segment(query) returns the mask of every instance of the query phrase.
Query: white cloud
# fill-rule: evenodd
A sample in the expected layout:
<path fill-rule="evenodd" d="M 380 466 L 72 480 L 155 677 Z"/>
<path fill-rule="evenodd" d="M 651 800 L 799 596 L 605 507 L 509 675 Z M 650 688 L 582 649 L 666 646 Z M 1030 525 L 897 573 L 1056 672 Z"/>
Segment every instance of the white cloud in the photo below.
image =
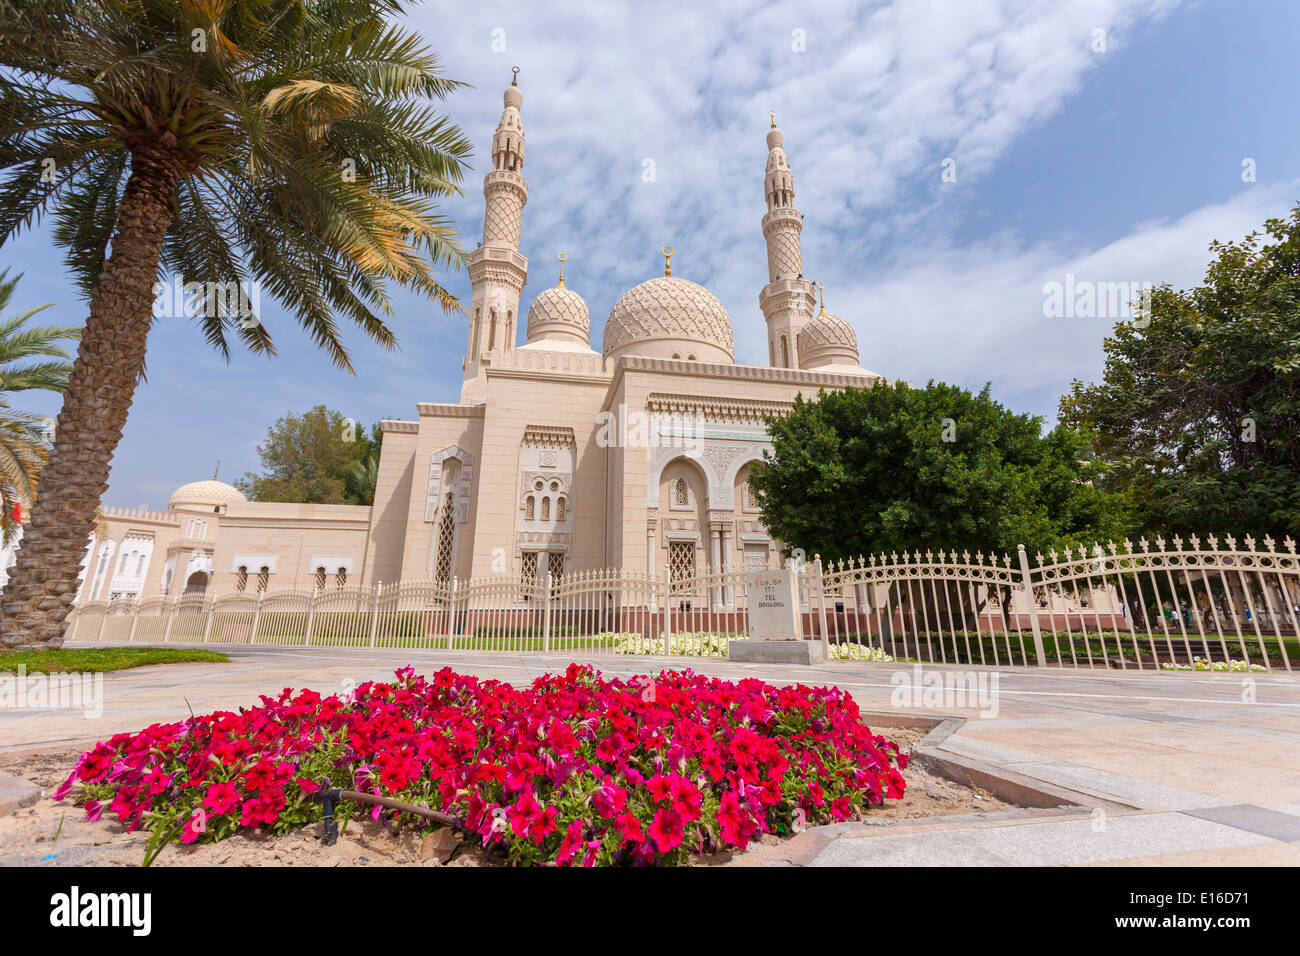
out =
<path fill-rule="evenodd" d="M 1173 221 L 1137 224 L 1129 233 L 1095 249 L 1063 249 L 1050 244 L 1024 244 L 1007 235 L 959 248 L 940 244 L 910 247 L 882 270 L 883 280 L 852 284 L 846 294 L 862 312 L 854 316 L 865 366 L 896 378 L 952 380 L 975 388 L 990 379 L 1001 397 L 1063 392 L 1073 378 L 1096 379 L 1102 371 L 1102 343 L 1114 320 L 1102 318 L 1048 318 L 1043 315 L 1044 285 L 1073 276 L 1082 281 L 1169 284 L 1181 289 L 1201 283 L 1210 255 L 1208 247 L 1212 240 L 1238 240 L 1272 217 L 1283 217 L 1300 193 L 1299 180 L 1290 183 L 1248 187 L 1230 201 L 1205 206 Z"/>

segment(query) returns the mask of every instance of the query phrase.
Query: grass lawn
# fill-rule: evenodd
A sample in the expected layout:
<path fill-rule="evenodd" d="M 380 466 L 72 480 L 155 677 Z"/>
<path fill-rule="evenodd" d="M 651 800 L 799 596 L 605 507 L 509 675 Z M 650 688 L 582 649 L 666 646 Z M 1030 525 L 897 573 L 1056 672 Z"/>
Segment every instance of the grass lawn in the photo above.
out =
<path fill-rule="evenodd" d="M 19 665 L 25 665 L 27 673 L 53 673 L 74 672 L 83 673 L 106 672 L 156 664 L 191 662 L 221 663 L 230 661 L 228 655 L 204 649 L 184 648 L 88 648 L 45 650 L 25 650 L 0 652 L 0 671 L 16 673 Z"/>

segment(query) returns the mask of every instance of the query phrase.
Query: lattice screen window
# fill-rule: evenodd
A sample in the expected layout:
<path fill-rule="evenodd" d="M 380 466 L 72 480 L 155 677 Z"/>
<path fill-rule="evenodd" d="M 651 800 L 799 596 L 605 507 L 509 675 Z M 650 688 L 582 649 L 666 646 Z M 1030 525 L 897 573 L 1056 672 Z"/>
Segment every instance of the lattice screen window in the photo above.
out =
<path fill-rule="evenodd" d="M 347 570 L 343 567 L 338 567 L 336 574 L 336 585 L 339 589 L 345 587 L 347 582 Z"/>
<path fill-rule="evenodd" d="M 694 577 L 695 573 L 695 542 L 669 542 L 669 555 L 668 560 L 670 575 L 670 585 L 673 593 L 685 593 L 689 587 L 685 582 Z"/>
<path fill-rule="evenodd" d="M 542 498 L 541 513 L 541 520 L 546 521 L 550 521 L 550 503 L 551 499 L 547 497 Z"/>
<path fill-rule="evenodd" d="M 688 489 L 687 482 L 680 478 L 675 481 L 674 488 L 674 504 L 684 506 L 688 504 Z"/>
<path fill-rule="evenodd" d="M 246 566 L 240 566 L 237 571 L 235 589 L 238 593 L 246 591 L 248 580 L 248 570 Z"/>
<path fill-rule="evenodd" d="M 454 493 L 448 492 L 445 497 L 439 524 L 439 533 L 435 564 L 435 581 L 446 582 L 450 578 L 455 529 L 454 520 Z"/>
<path fill-rule="evenodd" d="M 745 485 L 745 507 L 752 510 L 761 510 L 761 504 L 753 487 L 747 481 Z"/>
<path fill-rule="evenodd" d="M 557 521 L 562 522 L 566 520 L 566 500 L 563 496 L 557 499 Z"/>
<path fill-rule="evenodd" d="M 316 591 L 322 591 L 325 589 L 325 568 L 316 568 Z"/>
<path fill-rule="evenodd" d="M 526 520 L 534 520 L 535 514 L 535 497 L 530 495 L 527 499 L 526 504 Z"/>
<path fill-rule="evenodd" d="M 559 585 L 563 576 L 564 566 L 564 552 L 549 552 L 547 558 L 547 568 L 550 575 L 552 587 Z"/>
<path fill-rule="evenodd" d="M 259 572 L 257 582 L 257 590 L 260 594 L 268 589 L 270 570 L 268 566 L 262 566 Z"/>
<path fill-rule="evenodd" d="M 521 584 L 526 586 L 535 584 L 538 576 L 539 553 L 535 551 L 525 551 L 520 553 L 522 558 L 521 565 Z"/>

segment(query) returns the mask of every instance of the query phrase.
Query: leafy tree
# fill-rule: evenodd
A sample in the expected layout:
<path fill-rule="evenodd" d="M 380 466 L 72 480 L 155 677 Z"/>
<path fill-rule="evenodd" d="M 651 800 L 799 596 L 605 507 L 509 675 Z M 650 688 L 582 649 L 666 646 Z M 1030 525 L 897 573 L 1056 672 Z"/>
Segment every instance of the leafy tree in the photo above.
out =
<path fill-rule="evenodd" d="M 1064 427 L 1043 435 L 1040 417 L 1014 413 L 992 399 L 987 385 L 977 395 L 957 386 L 931 382 L 925 389 L 879 382 L 870 388 L 821 393 L 815 402 L 797 398 L 790 416 L 768 420 L 773 450 L 749 479 L 760 498 L 765 526 L 788 546 L 831 561 L 891 552 L 962 549 L 1012 555 L 1021 543 L 1032 553 L 1063 544 L 1089 544 L 1122 533 L 1127 516 L 1124 496 L 1102 491 L 1092 482 L 1100 469 L 1090 458 L 1084 436 Z M 960 606 L 954 589 L 945 605 Z"/>
<path fill-rule="evenodd" d="M 1098 470 L 1081 435 L 1063 427 L 1042 435 L 1042 418 L 1012 412 L 991 398 L 987 384 L 977 395 L 957 386 L 931 382 L 925 389 L 879 382 L 870 388 L 821 393 L 815 402 L 798 397 L 790 416 L 768 420 L 774 450 L 750 478 L 762 504 L 764 522 L 770 532 L 788 544 L 833 560 L 902 550 L 967 548 L 1007 554 L 1023 543 L 1030 552 L 1066 543 L 1104 539 L 1123 530 L 1124 500 L 1093 485 Z"/>
<path fill-rule="evenodd" d="M 1271 219 L 1240 242 L 1212 243 L 1212 258 L 1202 286 L 1180 292 L 1164 284 L 1152 293 L 1148 310 L 1136 321 L 1119 323 L 1105 343 L 1106 363 L 1101 383 L 1076 382 L 1060 404 L 1060 420 L 1088 432 L 1098 455 L 1110 462 L 1106 484 L 1131 489 L 1141 529 L 1156 532 L 1300 535 L 1300 205 L 1285 219 Z"/>
<path fill-rule="evenodd" d="M 301 415 L 290 414 L 281 418 L 269 429 L 266 442 L 257 448 L 264 473 L 260 475 L 249 473 L 235 483 L 252 501 L 371 505 L 381 436 L 376 424 L 368 436 L 364 428 L 338 412 L 319 405 Z"/>
<path fill-rule="evenodd" d="M 36 3 L 0 0 L 0 243 L 49 213 L 78 285 L 89 299 L 89 315 L 60 416 L 54 446 L 4 600 L 0 631 L 6 644 L 60 643 L 95 513 L 143 366 L 160 269 L 203 290 L 197 323 L 207 342 L 228 357 L 232 335 L 257 353 L 275 354 L 270 332 L 231 288 L 268 294 L 344 369 L 352 370 L 338 322 L 351 321 L 373 340 L 391 348 L 396 341 L 386 322 L 393 284 L 413 289 L 452 311 L 460 307 L 434 270 L 462 267 L 465 259 L 449 221 L 436 214 L 436 197 L 457 193 L 469 145 L 459 130 L 429 107 L 462 85 L 440 75 L 437 60 L 411 31 L 385 21 L 404 12 L 403 0 L 49 0 Z"/>

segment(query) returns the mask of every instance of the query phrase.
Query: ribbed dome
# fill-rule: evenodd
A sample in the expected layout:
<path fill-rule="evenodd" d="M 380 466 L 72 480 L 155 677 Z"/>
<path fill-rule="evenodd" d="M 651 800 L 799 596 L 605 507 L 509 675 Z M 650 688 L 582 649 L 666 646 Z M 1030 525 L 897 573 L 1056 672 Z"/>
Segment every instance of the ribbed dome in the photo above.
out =
<path fill-rule="evenodd" d="M 584 349 L 590 349 L 590 316 L 588 307 L 581 295 L 561 285 L 541 291 L 532 301 L 528 313 L 526 344 L 540 347 L 545 343 L 569 346 L 577 345 Z"/>
<path fill-rule="evenodd" d="M 176 489 L 169 501 L 169 508 L 178 505 L 217 505 L 246 501 L 245 496 L 236 488 L 224 482 L 215 479 L 187 483 Z"/>
<path fill-rule="evenodd" d="M 805 325 L 798 335 L 797 341 L 800 367 L 806 369 L 813 369 L 829 366 L 859 366 L 859 358 L 856 334 L 851 324 L 842 317 L 823 311 Z"/>
<path fill-rule="evenodd" d="M 614 306 L 605 325 L 603 350 L 606 357 L 629 355 L 688 359 L 716 363 L 734 364 L 733 332 L 729 318 L 720 301 L 701 285 L 676 277 L 662 276 L 644 282 L 625 293 Z"/>

